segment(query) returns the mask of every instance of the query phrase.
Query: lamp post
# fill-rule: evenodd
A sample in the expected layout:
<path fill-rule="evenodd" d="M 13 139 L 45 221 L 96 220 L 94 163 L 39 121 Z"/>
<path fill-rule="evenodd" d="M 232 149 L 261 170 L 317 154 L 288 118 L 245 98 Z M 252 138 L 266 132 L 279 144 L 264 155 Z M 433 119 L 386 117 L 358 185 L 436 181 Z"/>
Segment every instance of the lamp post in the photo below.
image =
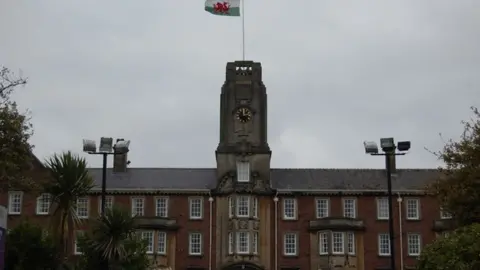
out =
<path fill-rule="evenodd" d="M 381 138 L 380 141 L 380 145 L 384 153 L 380 153 L 376 142 L 370 141 L 365 141 L 364 144 L 366 154 L 369 154 L 373 156 L 385 156 L 386 170 L 387 178 L 388 200 L 389 226 L 389 230 L 391 261 L 391 265 L 390 269 L 395 270 L 396 268 L 395 260 L 394 227 L 393 219 L 392 186 L 392 181 L 391 177 L 392 173 L 392 170 L 395 170 L 393 162 L 394 157 L 400 155 L 405 155 L 408 150 L 410 149 L 411 143 L 410 141 L 404 141 L 398 142 L 396 146 L 393 138 Z"/>
<path fill-rule="evenodd" d="M 117 139 L 115 144 L 113 144 L 113 139 L 109 137 L 102 137 L 100 140 L 100 145 L 97 151 L 96 142 L 93 140 L 83 139 L 83 151 L 89 154 L 96 155 L 103 155 L 102 178 L 101 205 L 101 215 L 104 216 L 105 212 L 106 190 L 107 168 L 107 159 L 108 155 L 119 155 L 126 154 L 129 150 L 130 141 L 122 139 Z"/>

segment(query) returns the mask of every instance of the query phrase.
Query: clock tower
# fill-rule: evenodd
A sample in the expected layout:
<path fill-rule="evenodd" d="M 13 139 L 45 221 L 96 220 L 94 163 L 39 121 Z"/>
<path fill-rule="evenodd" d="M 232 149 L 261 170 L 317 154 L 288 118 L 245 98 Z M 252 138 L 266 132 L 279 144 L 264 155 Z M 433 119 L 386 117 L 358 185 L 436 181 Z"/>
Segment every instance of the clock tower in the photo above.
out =
<path fill-rule="evenodd" d="M 226 70 L 226 78 L 221 90 L 220 103 L 220 140 L 216 150 L 217 172 L 217 186 L 211 193 L 215 195 L 216 261 L 217 269 L 226 270 L 241 269 L 248 270 L 271 269 L 272 256 L 271 251 L 272 231 L 271 212 L 273 208 L 272 191 L 270 183 L 270 161 L 271 153 L 267 140 L 267 99 L 266 88 L 262 81 L 262 68 L 260 63 L 249 61 L 236 61 L 227 63 Z"/>
<path fill-rule="evenodd" d="M 270 160 L 271 152 L 267 140 L 267 97 L 266 88 L 262 80 L 262 68 L 260 63 L 251 61 L 236 61 L 227 63 L 226 72 L 226 79 L 221 89 L 220 104 L 220 140 L 216 152 L 217 167 L 218 191 L 230 192 L 234 190 L 222 189 L 222 182 L 227 178 L 243 183 L 242 187 L 253 189 L 257 191 L 267 191 L 270 185 L 269 177 L 270 171 Z M 239 176 L 246 179 L 238 179 L 238 166 L 244 169 L 248 166 L 249 175 Z"/>

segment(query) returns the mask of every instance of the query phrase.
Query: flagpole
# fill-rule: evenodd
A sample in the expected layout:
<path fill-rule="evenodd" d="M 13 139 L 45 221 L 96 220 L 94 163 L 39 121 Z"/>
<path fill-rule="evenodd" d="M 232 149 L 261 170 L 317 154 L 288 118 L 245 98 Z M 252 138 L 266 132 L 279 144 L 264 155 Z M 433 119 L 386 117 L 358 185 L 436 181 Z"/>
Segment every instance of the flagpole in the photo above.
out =
<path fill-rule="evenodd" d="M 243 61 L 245 61 L 245 25 L 244 4 L 244 0 L 241 0 L 241 4 L 242 14 L 241 13 L 242 19 L 242 47 Z"/>

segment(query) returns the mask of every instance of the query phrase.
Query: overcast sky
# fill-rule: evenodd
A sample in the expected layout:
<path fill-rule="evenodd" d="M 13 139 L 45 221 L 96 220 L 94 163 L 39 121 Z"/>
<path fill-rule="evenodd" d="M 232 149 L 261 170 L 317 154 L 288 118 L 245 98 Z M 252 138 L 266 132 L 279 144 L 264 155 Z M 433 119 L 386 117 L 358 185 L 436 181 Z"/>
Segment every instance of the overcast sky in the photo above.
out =
<path fill-rule="evenodd" d="M 285 0 L 245 0 L 246 59 L 261 62 L 269 100 L 269 142 L 273 152 L 272 167 L 379 168 L 384 166 L 383 159 L 365 156 L 362 142 L 388 136 L 412 141 L 412 152 L 396 161 L 399 167 L 422 168 L 440 165 L 435 157 L 424 149 L 440 150 L 443 144 L 438 134 L 442 133 L 445 138 L 457 138 L 463 128 L 460 122 L 472 116 L 469 106 L 480 106 L 480 0 L 442 0 L 352 1 L 330 0 L 291 1 Z M 215 167 L 214 151 L 218 143 L 220 88 L 224 81 L 226 61 L 241 60 L 241 19 L 215 16 L 205 12 L 203 0 L 168 1 L 162 0 L 122 1 L 65 0 L 7 1 L 0 2 L 0 63 L 29 78 L 28 86 L 18 89 L 16 99 L 22 108 L 31 110 L 35 132 L 32 142 L 35 146 L 35 153 L 41 160 L 58 151 L 71 150 L 82 153 L 82 138 L 96 139 L 102 136 L 120 137 L 132 140 L 129 157 L 132 167 Z M 101 158 L 97 156 L 87 157 L 91 166 L 101 166 Z"/>

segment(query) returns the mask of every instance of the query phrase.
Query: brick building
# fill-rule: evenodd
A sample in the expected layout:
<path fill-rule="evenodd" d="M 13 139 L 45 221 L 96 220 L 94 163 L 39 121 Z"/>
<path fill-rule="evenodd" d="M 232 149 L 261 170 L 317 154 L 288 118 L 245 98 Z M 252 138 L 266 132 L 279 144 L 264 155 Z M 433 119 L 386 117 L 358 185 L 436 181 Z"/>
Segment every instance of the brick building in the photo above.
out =
<path fill-rule="evenodd" d="M 149 241 L 149 251 L 158 264 L 173 269 L 216 269 L 220 270 L 247 269 L 308 269 L 312 270 L 349 269 L 368 270 L 389 268 L 388 201 L 386 197 L 386 179 L 384 170 L 365 169 L 270 169 L 271 151 L 267 141 L 267 93 L 263 83 L 260 63 L 245 61 L 227 63 L 225 82 L 221 90 L 220 139 L 216 152 L 217 168 L 127 168 L 127 156 L 115 156 L 114 168 L 108 170 L 107 207 L 116 204 L 126 206 L 135 215 L 143 237 Z M 448 229 L 448 216 L 442 212 L 434 198 L 424 196 L 423 185 L 437 176 L 436 170 L 398 169 L 393 179 L 393 189 L 397 197 L 393 200 L 396 244 L 397 268 L 411 269 L 423 246 Z M 42 223 L 49 214 L 48 195 L 38 197 L 13 191 L 3 195 L 2 202 L 8 203 L 10 229 L 21 217 L 28 217 Z M 86 219 L 97 216 L 100 211 L 100 187 L 102 170 L 94 168 L 90 171 L 98 185 L 89 197 L 77 201 L 77 215 Z"/>

